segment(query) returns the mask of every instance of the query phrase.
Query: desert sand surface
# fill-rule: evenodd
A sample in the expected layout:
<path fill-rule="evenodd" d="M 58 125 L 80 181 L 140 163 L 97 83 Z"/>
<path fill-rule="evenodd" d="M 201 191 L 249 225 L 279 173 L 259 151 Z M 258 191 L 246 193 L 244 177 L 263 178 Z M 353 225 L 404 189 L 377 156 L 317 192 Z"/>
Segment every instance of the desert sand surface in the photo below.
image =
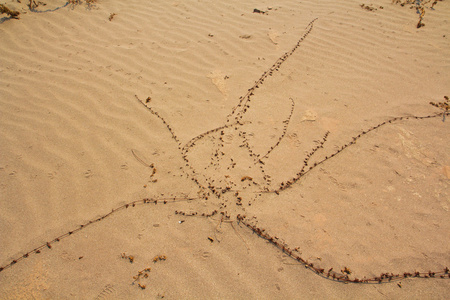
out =
<path fill-rule="evenodd" d="M 444 96 L 450 96 L 450 1 L 428 2 L 420 29 L 415 7 L 386 0 L 368 2 L 315 0 L 243 1 L 188 0 L 184 1 L 101 0 L 71 4 L 61 0 L 43 0 L 31 11 L 25 1 L 6 0 L 4 5 L 21 13 L 18 20 L 0 14 L 0 286 L 0 299 L 363 299 L 443 299 L 449 297 L 450 280 L 444 271 L 450 264 L 450 116 L 428 102 L 446 102 Z M 376 278 L 382 273 L 397 274 L 421 272 L 420 278 L 395 278 L 390 282 L 351 283 L 325 276 L 329 273 L 348 280 Z M 259 236 L 245 224 L 261 229 L 295 257 Z M 288 52 L 270 76 L 266 72 Z M 428 271 L 437 272 L 434 278 L 423 278 Z M 315 266 L 308 269 L 296 256 Z M 324 274 L 316 274 L 314 268 L 325 269 Z"/>

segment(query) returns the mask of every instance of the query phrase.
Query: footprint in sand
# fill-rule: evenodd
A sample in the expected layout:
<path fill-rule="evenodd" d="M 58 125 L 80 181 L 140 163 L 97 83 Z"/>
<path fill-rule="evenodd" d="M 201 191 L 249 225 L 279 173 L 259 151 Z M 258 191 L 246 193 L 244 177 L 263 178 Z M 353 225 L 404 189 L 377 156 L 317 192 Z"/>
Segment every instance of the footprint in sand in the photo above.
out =
<path fill-rule="evenodd" d="M 84 174 L 85 179 L 86 178 L 89 178 L 93 176 L 93 172 L 91 170 L 87 170 Z"/>
<path fill-rule="evenodd" d="M 215 85 L 225 98 L 229 97 L 228 96 L 227 88 L 226 86 L 226 82 L 225 82 L 228 77 L 220 71 L 216 70 L 212 72 L 206 76 L 211 79 L 212 83 Z"/>

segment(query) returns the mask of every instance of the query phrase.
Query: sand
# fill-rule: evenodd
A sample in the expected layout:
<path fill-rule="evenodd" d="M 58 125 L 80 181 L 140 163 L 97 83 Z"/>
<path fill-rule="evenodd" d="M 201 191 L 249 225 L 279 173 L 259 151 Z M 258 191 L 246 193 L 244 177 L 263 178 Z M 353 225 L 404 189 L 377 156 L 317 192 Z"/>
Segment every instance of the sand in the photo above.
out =
<path fill-rule="evenodd" d="M 392 273 L 440 271 L 450 266 L 450 120 L 442 121 L 442 116 L 427 119 L 405 118 L 412 116 L 429 116 L 443 111 L 428 103 L 445 101 L 450 85 L 450 1 L 442 1 L 426 11 L 421 29 L 416 26 L 420 16 L 408 6 L 395 5 L 389 0 L 363 4 L 359 1 L 136 1 L 101 0 L 89 6 L 84 2 L 73 6 L 59 0 L 46 0 L 31 13 L 25 2 L 5 1 L 6 6 L 21 12 L 20 19 L 0 18 L 0 267 L 0 299 L 113 299 L 166 298 L 277 299 L 446 298 L 450 290 L 450 279 L 403 279 L 381 284 L 346 284 L 319 276 L 236 220 L 238 215 L 246 215 L 246 222 L 265 230 L 310 263 L 326 270 L 350 270 L 349 278 L 374 278 L 385 272 Z M 285 53 L 291 51 L 315 19 L 311 31 L 282 65 L 257 88 L 245 113 L 230 115 L 255 82 Z M 353 144 L 313 168 L 288 188 L 275 194 L 274 189 L 296 177 L 309 153 L 327 137 L 308 162 L 308 168 L 334 154 L 362 132 L 370 129 Z M 132 201 L 138 201 L 96 222 L 89 223 Z M 197 136 L 226 124 L 231 126 L 214 131 L 184 146 Z M 143 199 L 160 199 L 157 204 L 141 204 Z M 403 117 L 374 129 L 370 128 L 397 117 Z M 216 210 L 220 213 L 210 217 L 200 217 Z"/>

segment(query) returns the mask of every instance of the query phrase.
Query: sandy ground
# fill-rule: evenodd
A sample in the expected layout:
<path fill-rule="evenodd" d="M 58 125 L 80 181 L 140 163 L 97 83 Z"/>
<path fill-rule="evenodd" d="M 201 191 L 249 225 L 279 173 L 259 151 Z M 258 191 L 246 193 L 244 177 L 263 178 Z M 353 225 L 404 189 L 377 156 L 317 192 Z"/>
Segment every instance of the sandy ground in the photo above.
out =
<path fill-rule="evenodd" d="M 297 176 L 310 152 L 328 132 L 327 140 L 308 162 L 309 167 L 331 155 L 360 133 L 395 117 L 435 115 L 440 110 L 428 104 L 450 96 L 450 1 L 443 1 L 426 11 L 423 28 L 415 28 L 419 17 L 414 8 L 392 4 L 390 0 L 367 3 L 368 9 L 359 1 L 211 1 L 135 1 L 102 0 L 89 7 L 84 2 L 73 7 L 60 0 L 47 0 L 32 13 L 25 4 L 10 0 L 3 3 L 22 12 L 18 21 L 2 15 L 0 27 L 0 261 L 0 299 L 125 299 L 154 298 L 363 299 L 445 299 L 450 291 L 449 279 L 407 279 L 385 284 L 345 284 L 320 277 L 238 222 L 236 216 L 240 213 L 321 268 L 349 269 L 353 278 L 372 278 L 383 272 L 441 271 L 450 264 L 450 120 L 442 121 L 442 117 L 423 119 L 401 119 L 372 130 L 335 156 L 318 165 L 286 189 L 278 193 L 270 192 Z M 283 64 L 257 88 L 246 111 L 232 111 L 260 77 L 305 34 L 308 24 L 315 19 L 312 30 Z M 53 240 L 127 203 L 145 198 L 164 199 L 173 197 L 181 200 L 164 203 L 129 206 L 58 241 Z M 214 217 L 185 216 L 174 211 L 204 214 L 219 211 Z M 231 125 L 202 136 L 184 147 L 195 137 L 223 125 Z M 33 252 L 13 265 L 14 261 L 38 247 L 40 253 Z M 255 8 L 267 13 L 254 13 Z"/>

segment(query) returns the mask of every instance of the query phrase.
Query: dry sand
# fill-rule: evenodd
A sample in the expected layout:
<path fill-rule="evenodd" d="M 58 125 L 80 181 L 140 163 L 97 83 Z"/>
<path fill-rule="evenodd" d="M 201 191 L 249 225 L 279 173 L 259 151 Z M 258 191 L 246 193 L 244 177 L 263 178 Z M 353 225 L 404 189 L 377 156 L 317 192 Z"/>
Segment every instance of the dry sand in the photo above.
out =
<path fill-rule="evenodd" d="M 0 266 L 9 266 L 0 272 L 0 299 L 27 299 L 250 298 L 360 299 L 365 298 L 447 298 L 450 291 L 449 279 L 408 279 L 386 284 L 344 284 L 321 278 L 236 221 L 236 214 L 243 214 L 294 249 L 298 247 L 302 257 L 325 269 L 340 270 L 347 266 L 357 278 L 378 276 L 382 272 L 438 271 L 450 266 L 450 122 L 441 118 L 400 120 L 371 131 L 339 154 L 321 164 L 280 194 L 258 192 L 269 182 L 272 189 L 296 175 L 313 146 L 329 131 L 328 139 L 309 164 L 331 154 L 361 132 L 393 117 L 429 115 L 440 111 L 428 104 L 450 94 L 450 1 L 443 1 L 425 12 L 424 27 L 417 29 L 418 15 L 407 6 L 393 5 L 390 0 L 365 3 L 375 10 L 362 9 L 360 1 L 205 1 L 138 1 L 100 0 L 89 10 L 84 3 L 73 8 L 58 0 L 47 0 L 40 13 L 30 12 L 24 3 L 8 0 L 5 4 L 22 12 L 20 20 L 1 18 L 0 35 Z M 186 156 L 195 173 L 187 167 L 176 142 L 163 122 L 134 98 L 152 98 L 147 105 L 164 118 L 182 145 L 201 133 L 222 126 L 243 95 L 277 59 L 296 44 L 310 22 L 317 17 L 312 31 L 288 60 L 257 89 L 238 129 L 226 128 L 218 149 L 220 130 L 197 141 Z M 234 190 L 218 197 L 154 205 L 140 205 L 120 211 L 30 255 L 10 267 L 11 260 L 126 203 L 146 198 L 198 197 L 200 189 L 191 178 L 197 178 L 201 185 L 230 186 Z M 175 210 L 204 213 L 218 210 L 229 213 L 233 222 L 220 222 L 219 214 L 209 218 L 175 215 Z M 264 174 L 249 153 L 266 154 L 282 135 L 281 143 L 264 160 Z M 133 277 L 147 267 L 153 269 L 134 284 Z M 239 191 L 243 205 L 236 205 L 235 190 Z M 165 255 L 167 260 L 152 262 L 156 255 Z M 133 264 L 120 255 L 134 256 Z M 240 178 L 250 176 L 257 185 Z M 256 7 L 268 14 L 252 13 Z M 249 147 L 242 146 L 244 134 Z"/>

